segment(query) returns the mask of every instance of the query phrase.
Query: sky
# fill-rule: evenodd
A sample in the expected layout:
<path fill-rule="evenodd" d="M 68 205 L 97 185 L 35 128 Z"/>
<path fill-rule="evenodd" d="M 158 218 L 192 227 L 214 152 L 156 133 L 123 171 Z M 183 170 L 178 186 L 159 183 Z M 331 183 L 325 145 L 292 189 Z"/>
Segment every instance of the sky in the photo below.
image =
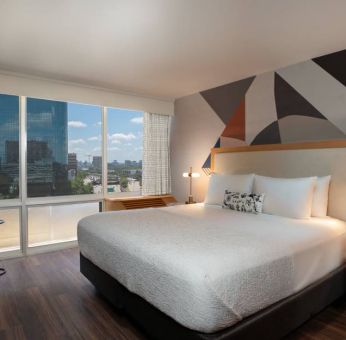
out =
<path fill-rule="evenodd" d="M 122 162 L 127 159 L 137 161 L 142 159 L 143 130 L 143 112 L 121 109 L 109 108 L 107 113 L 108 117 L 108 162 L 115 160 Z M 101 117 L 101 107 L 81 104 L 68 103 L 68 137 L 69 153 L 76 152 L 78 161 L 92 160 L 92 156 L 101 156 L 101 136 L 102 132 Z"/>

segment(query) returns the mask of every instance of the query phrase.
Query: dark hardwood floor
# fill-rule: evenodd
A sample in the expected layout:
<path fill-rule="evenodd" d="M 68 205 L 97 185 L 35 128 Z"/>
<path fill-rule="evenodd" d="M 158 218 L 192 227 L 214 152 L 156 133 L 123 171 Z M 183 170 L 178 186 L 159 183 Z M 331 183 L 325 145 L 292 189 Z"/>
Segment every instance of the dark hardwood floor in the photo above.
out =
<path fill-rule="evenodd" d="M 78 248 L 21 258 L 0 261 L 1 266 L 7 267 L 7 274 L 0 277 L 0 339 L 31 339 L 35 340 L 48 339 L 117 339 L 121 340 L 130 339 L 147 339 L 125 316 L 120 314 L 100 296 L 96 294 L 94 287 L 79 272 L 79 257 Z M 288 337 L 289 340 L 300 339 L 346 339 L 346 301 L 338 305 L 330 307 L 300 328 Z"/>

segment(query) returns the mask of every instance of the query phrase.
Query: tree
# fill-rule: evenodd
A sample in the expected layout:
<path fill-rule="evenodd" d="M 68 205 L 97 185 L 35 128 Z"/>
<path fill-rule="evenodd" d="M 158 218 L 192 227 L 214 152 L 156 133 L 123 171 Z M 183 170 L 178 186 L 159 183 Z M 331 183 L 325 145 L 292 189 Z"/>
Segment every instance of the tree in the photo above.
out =
<path fill-rule="evenodd" d="M 128 181 L 126 177 L 121 177 L 120 182 L 121 189 L 127 189 L 128 187 Z"/>
<path fill-rule="evenodd" d="M 93 187 L 91 183 L 84 184 L 84 180 L 86 176 L 81 173 L 78 173 L 75 178 L 75 179 L 71 181 L 71 186 L 73 194 L 92 194 L 93 192 Z"/>

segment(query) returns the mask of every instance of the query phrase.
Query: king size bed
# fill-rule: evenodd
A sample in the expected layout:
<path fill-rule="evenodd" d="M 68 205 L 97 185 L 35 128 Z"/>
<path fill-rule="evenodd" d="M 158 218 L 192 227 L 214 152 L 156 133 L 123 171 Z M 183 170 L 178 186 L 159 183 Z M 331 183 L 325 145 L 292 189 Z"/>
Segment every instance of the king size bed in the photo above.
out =
<path fill-rule="evenodd" d="M 345 158 L 346 150 L 339 146 L 332 148 L 315 148 L 310 146 L 297 151 L 292 155 L 270 151 L 268 156 L 273 160 L 278 157 L 288 160 L 292 157 L 300 157 L 299 152 L 306 152 L 304 159 L 315 160 L 317 154 L 323 155 L 323 164 L 313 170 L 315 176 L 331 173 L 333 177 L 329 210 L 334 217 L 327 216 L 299 219 L 269 214 L 253 214 L 235 211 L 212 204 L 178 205 L 170 207 L 103 213 L 90 216 L 79 221 L 78 234 L 81 256 L 81 271 L 105 297 L 128 314 L 152 337 L 162 339 L 244 339 L 258 338 L 275 339 L 283 336 L 329 304 L 345 294 L 346 229 L 342 213 L 346 214 L 335 199 L 340 195 L 340 184 L 344 179 L 334 167 L 336 153 Z M 214 159 L 214 170 L 219 172 L 246 173 L 256 170 L 262 174 L 274 175 L 261 162 L 257 164 L 253 159 L 259 157 L 257 149 L 253 154 L 229 150 L 223 154 L 227 158 Z M 294 168 L 306 169 L 298 173 L 302 176 L 311 175 L 312 165 L 308 171 L 302 164 Z M 274 174 L 282 174 L 284 165 L 281 161 Z M 297 176 L 296 169 L 284 176 Z M 237 157 L 237 166 L 231 158 Z"/>

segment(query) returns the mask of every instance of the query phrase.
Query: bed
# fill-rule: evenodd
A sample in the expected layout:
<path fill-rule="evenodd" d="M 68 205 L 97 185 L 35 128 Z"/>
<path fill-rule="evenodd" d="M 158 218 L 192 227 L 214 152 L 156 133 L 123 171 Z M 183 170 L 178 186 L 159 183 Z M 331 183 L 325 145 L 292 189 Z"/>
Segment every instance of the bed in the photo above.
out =
<path fill-rule="evenodd" d="M 122 308 L 140 324 L 149 334 L 156 338 L 217 339 L 257 338 L 260 334 L 268 339 L 281 337 L 345 293 L 345 270 L 346 228 L 342 218 L 323 217 L 301 220 L 265 214 L 255 215 L 228 210 L 212 205 L 196 204 L 154 209 L 146 209 L 128 212 L 111 212 L 94 215 L 79 221 L 78 238 L 81 254 L 81 271 L 112 303 Z M 242 162 L 238 157 L 237 164 L 243 170 L 251 155 L 247 155 Z M 223 169 L 230 163 L 226 159 L 219 159 Z M 313 151 L 309 149 L 309 157 L 320 149 Z M 334 206 L 336 216 L 340 210 Z"/>

